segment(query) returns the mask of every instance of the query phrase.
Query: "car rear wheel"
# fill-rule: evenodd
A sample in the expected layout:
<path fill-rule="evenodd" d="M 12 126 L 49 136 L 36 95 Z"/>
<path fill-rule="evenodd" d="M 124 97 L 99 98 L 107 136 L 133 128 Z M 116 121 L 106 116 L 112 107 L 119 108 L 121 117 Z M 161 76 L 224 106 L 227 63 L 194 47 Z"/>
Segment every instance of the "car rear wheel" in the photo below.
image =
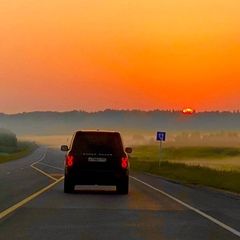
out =
<path fill-rule="evenodd" d="M 116 189 L 119 194 L 128 194 L 129 188 L 129 178 L 127 177 L 125 178 L 117 184 Z"/>
<path fill-rule="evenodd" d="M 75 187 L 73 183 L 69 180 L 69 178 L 65 176 L 64 181 L 64 193 L 73 193 L 74 191 L 74 187 Z"/>

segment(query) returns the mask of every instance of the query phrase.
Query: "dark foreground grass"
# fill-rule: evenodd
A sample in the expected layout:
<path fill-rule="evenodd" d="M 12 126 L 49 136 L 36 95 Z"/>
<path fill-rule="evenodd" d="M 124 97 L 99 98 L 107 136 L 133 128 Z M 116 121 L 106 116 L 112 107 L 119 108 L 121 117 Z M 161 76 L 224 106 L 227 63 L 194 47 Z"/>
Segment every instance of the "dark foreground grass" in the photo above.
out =
<path fill-rule="evenodd" d="M 236 156 L 236 152 L 238 154 L 238 149 L 226 148 L 209 148 L 211 147 L 203 148 L 195 147 L 187 148 L 187 147 L 175 149 L 171 148 L 167 152 L 172 154 L 167 157 L 165 155 L 164 161 L 158 162 L 158 157 L 154 156 L 159 153 L 155 146 L 141 146 L 134 148 L 134 153 L 132 154 L 130 159 L 131 163 L 131 169 L 136 171 L 149 173 L 161 176 L 171 180 L 178 181 L 183 183 L 209 187 L 233 192 L 240 193 L 240 172 L 234 171 L 221 171 L 213 169 L 206 167 L 197 166 L 193 166 L 182 163 L 177 163 L 166 161 L 166 157 L 168 160 L 174 159 L 178 159 L 180 158 L 185 159 L 189 157 L 202 158 L 204 154 L 204 158 L 212 158 L 217 155 L 221 158 L 232 156 Z M 198 152 L 204 150 L 203 149 L 207 150 L 204 152 Z M 166 155 L 167 150 L 164 148 L 165 153 Z"/>
<path fill-rule="evenodd" d="M 0 164 L 5 162 L 18 159 L 23 157 L 29 154 L 36 149 L 36 144 L 31 142 L 18 142 L 17 147 L 11 148 L 1 148 L 0 151 Z"/>

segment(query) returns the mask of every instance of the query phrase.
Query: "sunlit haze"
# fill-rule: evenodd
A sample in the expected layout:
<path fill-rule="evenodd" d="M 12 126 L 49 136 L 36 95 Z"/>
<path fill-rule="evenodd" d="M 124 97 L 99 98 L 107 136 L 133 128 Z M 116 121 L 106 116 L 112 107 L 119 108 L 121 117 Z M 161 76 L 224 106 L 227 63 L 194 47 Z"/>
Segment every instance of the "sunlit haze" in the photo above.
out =
<path fill-rule="evenodd" d="M 240 109 L 240 0 L 234 0 L 123 0 L 119 1 L 109 0 L 53 0 L 49 1 L 9 0 L 11 1 L 0 1 L 0 112 L 7 113 L 14 113 L 36 111 L 69 111 L 73 110 L 96 111 L 107 109 L 138 109 L 145 110 L 162 109 L 181 110 L 187 107 L 200 111 L 224 110 L 231 111 Z"/>

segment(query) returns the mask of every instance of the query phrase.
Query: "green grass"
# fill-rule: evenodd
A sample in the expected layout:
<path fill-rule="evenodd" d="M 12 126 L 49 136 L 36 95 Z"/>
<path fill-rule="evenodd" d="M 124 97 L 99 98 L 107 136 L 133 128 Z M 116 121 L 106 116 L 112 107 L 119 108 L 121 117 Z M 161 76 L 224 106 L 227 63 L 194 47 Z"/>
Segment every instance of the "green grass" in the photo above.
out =
<path fill-rule="evenodd" d="M 220 158 L 222 159 L 232 157 L 240 156 L 240 150 L 236 148 L 198 147 L 181 147 L 177 148 L 171 147 L 163 149 L 162 156 L 163 161 L 159 162 L 159 147 L 155 146 L 138 146 L 133 148 L 133 152 L 130 157 L 131 169 L 136 171 L 149 173 L 161 176 L 173 180 L 189 184 L 204 186 L 229 191 L 240 193 L 240 171 L 221 171 L 207 167 L 188 165 L 183 163 L 171 162 L 171 160 L 188 159 L 196 158 L 203 159 L 201 158 L 212 160 L 210 159 Z"/>
<path fill-rule="evenodd" d="M 162 150 L 162 159 L 165 160 L 178 160 L 185 159 L 183 160 L 196 158 L 219 159 L 230 157 L 240 156 L 240 149 L 236 148 L 222 147 L 167 147 Z M 155 160 L 157 161 L 159 157 L 159 146 L 154 145 L 154 146 L 148 145 L 150 146 L 140 146 L 134 147 L 134 152 L 132 156 L 137 157 L 142 161 Z"/>
<path fill-rule="evenodd" d="M 7 147 L 1 147 L 0 150 L 0 164 L 5 162 L 18 159 L 23 157 L 29 154 L 35 149 L 36 149 L 36 145 L 35 143 L 27 142 L 18 142 L 16 147 L 10 148 L 12 147 L 5 148 Z"/>

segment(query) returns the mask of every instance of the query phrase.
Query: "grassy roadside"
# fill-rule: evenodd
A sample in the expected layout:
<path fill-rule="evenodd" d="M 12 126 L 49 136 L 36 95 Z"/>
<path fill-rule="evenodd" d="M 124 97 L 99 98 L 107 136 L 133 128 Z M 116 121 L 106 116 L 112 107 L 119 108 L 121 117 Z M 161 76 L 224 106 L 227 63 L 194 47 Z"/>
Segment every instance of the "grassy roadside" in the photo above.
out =
<path fill-rule="evenodd" d="M 210 162 L 217 158 L 222 160 L 232 158 L 239 156 L 240 158 L 240 150 L 236 148 L 200 147 L 181 147 L 177 148 L 171 147 L 164 149 L 162 159 L 164 160 L 158 163 L 159 149 L 157 146 L 138 146 L 133 148 L 133 152 L 130 157 L 131 169 L 136 171 L 145 172 L 161 176 L 173 180 L 178 181 L 183 183 L 209 187 L 233 192 L 240 193 L 240 171 L 232 170 L 228 171 L 224 170 L 219 170 L 208 167 L 207 166 L 193 165 L 180 162 L 176 162 L 176 160 L 199 159 L 199 164 L 202 158 L 206 159 Z"/>
<path fill-rule="evenodd" d="M 0 164 L 5 162 L 18 159 L 23 157 L 29 154 L 36 149 L 37 145 L 35 143 L 31 142 L 21 142 L 23 141 L 19 142 L 18 143 L 16 148 L 13 148 L 1 149 L 0 154 Z"/>

